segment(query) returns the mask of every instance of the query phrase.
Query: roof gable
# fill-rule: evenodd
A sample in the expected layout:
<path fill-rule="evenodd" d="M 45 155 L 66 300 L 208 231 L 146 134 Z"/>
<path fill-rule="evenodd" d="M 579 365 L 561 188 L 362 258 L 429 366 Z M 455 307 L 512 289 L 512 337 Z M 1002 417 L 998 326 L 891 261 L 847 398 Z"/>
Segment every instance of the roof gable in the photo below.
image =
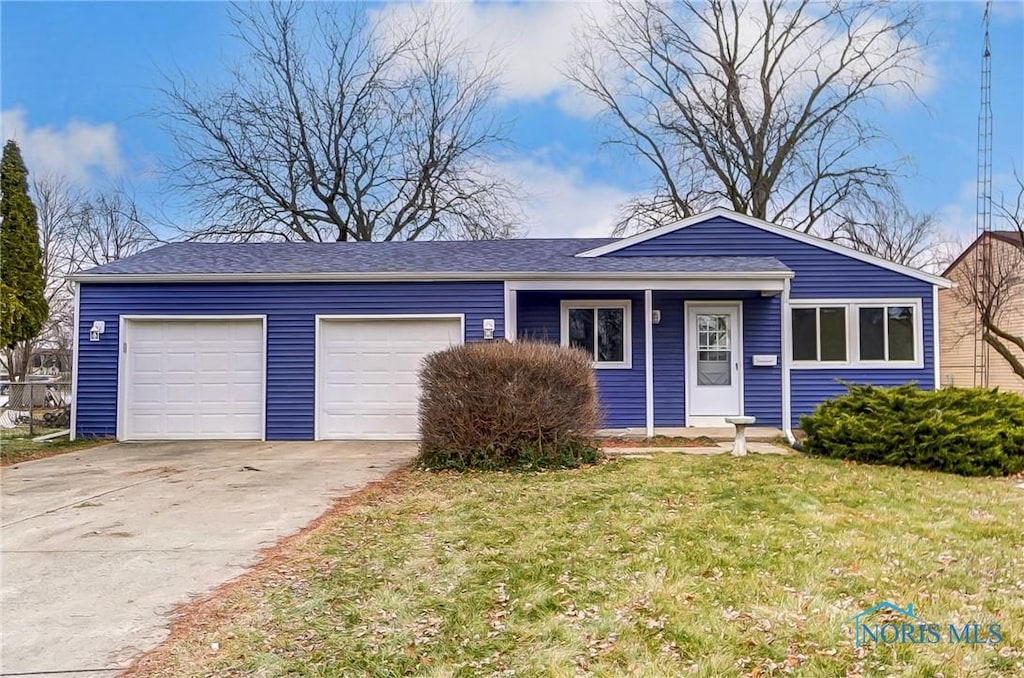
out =
<path fill-rule="evenodd" d="M 1019 233 L 1016 231 L 989 231 L 979 236 L 966 247 L 946 268 L 943 272 L 944 276 L 950 274 L 976 247 L 982 240 L 987 235 L 990 239 L 1003 242 L 1024 249 L 1024 233 Z"/>
<path fill-rule="evenodd" d="M 718 218 L 722 218 L 813 246 L 828 251 L 867 263 L 945 288 L 953 287 L 953 283 L 945 278 L 899 264 L 817 237 L 723 208 L 715 208 L 707 212 L 626 238 L 611 242 L 580 252 L 575 256 L 586 258 L 600 257 L 627 249 L 635 245 L 699 224 Z"/>

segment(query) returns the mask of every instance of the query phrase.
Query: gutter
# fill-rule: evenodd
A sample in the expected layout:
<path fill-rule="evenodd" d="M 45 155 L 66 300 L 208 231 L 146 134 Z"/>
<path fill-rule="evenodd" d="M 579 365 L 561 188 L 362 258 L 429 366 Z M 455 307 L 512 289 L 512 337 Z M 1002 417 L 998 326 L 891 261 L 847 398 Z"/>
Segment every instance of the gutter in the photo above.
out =
<path fill-rule="evenodd" d="M 105 283 L 270 282 L 383 282 L 400 281 L 415 282 L 460 281 L 551 280 L 609 280 L 614 281 L 701 280 L 788 280 L 794 276 L 794 271 L 737 272 L 491 272 L 451 272 L 431 273 L 427 272 L 321 273 L 210 273 L 119 274 L 115 273 L 98 274 L 82 273 L 71 275 L 66 278 L 72 282 Z"/>

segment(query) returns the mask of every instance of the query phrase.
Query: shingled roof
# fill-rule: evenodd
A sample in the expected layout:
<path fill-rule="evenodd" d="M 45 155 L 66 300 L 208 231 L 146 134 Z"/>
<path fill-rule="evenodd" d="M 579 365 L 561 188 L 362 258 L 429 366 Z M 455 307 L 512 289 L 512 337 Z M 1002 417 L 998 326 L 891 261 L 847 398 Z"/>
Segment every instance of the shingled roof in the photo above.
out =
<path fill-rule="evenodd" d="M 307 275 L 438 274 L 480 274 L 482 278 L 511 274 L 775 273 L 782 277 L 791 270 L 774 257 L 656 256 L 575 257 L 577 253 L 608 244 L 613 239 L 516 239 L 510 240 L 297 243 L 172 243 L 83 272 L 75 277 L 81 279 L 156 276 L 240 276 Z"/>

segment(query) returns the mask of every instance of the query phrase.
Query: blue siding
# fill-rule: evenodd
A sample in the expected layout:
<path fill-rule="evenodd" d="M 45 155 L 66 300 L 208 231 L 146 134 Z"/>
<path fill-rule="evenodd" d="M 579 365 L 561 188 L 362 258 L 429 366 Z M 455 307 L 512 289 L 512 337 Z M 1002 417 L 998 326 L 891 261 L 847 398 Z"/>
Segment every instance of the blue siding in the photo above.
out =
<path fill-rule="evenodd" d="M 752 356 L 756 354 L 780 355 L 781 349 L 781 335 L 779 329 L 780 297 L 763 297 L 758 293 L 689 292 L 654 292 L 654 307 L 662 312 L 662 322 L 655 327 L 654 338 L 655 426 L 683 426 L 685 411 L 685 346 L 684 301 L 742 301 L 744 396 L 744 413 L 757 418 L 759 425 L 776 426 L 781 425 L 781 364 L 774 367 L 752 367 Z"/>
<path fill-rule="evenodd" d="M 517 331 L 520 338 L 556 342 L 560 342 L 560 302 L 564 299 L 631 299 L 631 343 L 632 369 L 600 369 L 596 370 L 600 398 L 604 412 L 604 425 L 613 428 L 644 426 L 646 421 L 645 388 L 645 359 L 643 321 L 644 302 L 642 293 L 619 293 L 597 292 L 592 293 L 556 292 L 530 292 L 522 291 L 517 294 L 518 302 Z"/>
<path fill-rule="evenodd" d="M 751 357 L 755 354 L 779 354 L 781 347 L 779 328 L 780 302 L 778 297 L 762 297 L 758 294 L 741 294 L 714 292 L 654 292 L 654 308 L 661 311 L 662 319 L 653 329 L 655 426 L 684 426 L 685 398 L 684 301 L 689 300 L 743 300 L 745 413 L 758 418 L 760 424 L 776 426 L 781 424 L 781 367 L 751 367 Z M 644 374 L 643 294 L 578 293 L 568 292 L 519 292 L 518 297 L 518 337 L 560 342 L 560 302 L 564 299 L 632 299 L 632 370 L 596 370 L 606 426 L 616 428 L 646 426 Z"/>
<path fill-rule="evenodd" d="M 117 397 L 118 329 L 120 315 L 226 315 L 265 314 L 267 318 L 267 377 L 266 436 L 270 440 L 312 439 L 314 435 L 315 314 L 465 313 L 467 341 L 482 340 L 482 319 L 493 318 L 496 324 L 496 337 L 503 337 L 504 301 L 503 283 L 491 282 L 185 284 L 83 284 L 80 293 L 78 402 L 76 427 L 78 435 L 115 436 L 116 430 Z M 105 320 L 106 331 L 99 342 L 89 342 L 89 330 L 94 320 Z"/>
<path fill-rule="evenodd" d="M 775 256 L 795 272 L 791 290 L 791 299 L 864 298 L 921 298 L 924 357 L 922 369 L 853 369 L 791 370 L 793 424 L 798 425 L 800 416 L 809 412 L 821 401 L 844 391 L 837 379 L 853 382 L 892 385 L 913 382 L 926 389 L 934 388 L 934 363 L 932 289 L 931 283 L 817 247 L 743 224 L 724 217 L 717 217 L 634 245 L 604 256 Z"/>

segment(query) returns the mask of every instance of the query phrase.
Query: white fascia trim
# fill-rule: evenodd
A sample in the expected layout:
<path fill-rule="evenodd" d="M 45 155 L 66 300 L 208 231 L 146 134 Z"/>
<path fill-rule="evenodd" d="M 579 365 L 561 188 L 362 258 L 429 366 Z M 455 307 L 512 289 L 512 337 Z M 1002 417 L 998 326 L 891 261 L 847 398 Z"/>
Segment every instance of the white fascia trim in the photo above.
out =
<path fill-rule="evenodd" d="M 644 328 L 645 350 L 645 403 L 646 431 L 647 437 L 654 437 L 654 407 L 653 362 L 654 358 L 653 345 L 653 291 L 649 289 L 644 292 Z"/>
<path fill-rule="evenodd" d="M 519 272 L 455 272 L 433 273 L 429 272 L 387 273 L 234 273 L 174 274 L 81 274 L 67 278 L 76 282 L 99 283 L 178 283 L 201 282 L 212 283 L 225 282 L 399 282 L 480 281 L 551 280 L 673 281 L 678 280 L 780 280 L 793 277 L 795 273 L 788 271 L 741 272 Z"/>
<path fill-rule="evenodd" d="M 72 281 L 73 293 L 73 334 L 71 388 L 71 402 L 69 439 L 72 441 L 76 440 L 77 426 L 77 411 L 79 360 L 80 304 L 80 285 Z"/>
<path fill-rule="evenodd" d="M 885 370 L 892 369 L 924 369 L 924 347 L 923 308 L 922 299 L 918 297 L 908 298 L 843 298 L 821 299 L 789 299 L 789 308 L 815 308 L 826 306 L 846 308 L 847 332 L 847 361 L 828 362 L 791 360 L 790 369 L 804 370 L 853 369 Z M 880 306 L 910 306 L 914 308 L 915 359 L 911 361 L 862 361 L 856 358 L 860 352 L 859 321 L 856 312 L 859 307 L 878 307 Z M 789 325 L 791 330 L 792 315 L 790 313 L 785 320 Z M 887 322 L 884 326 L 887 341 Z"/>
<path fill-rule="evenodd" d="M 116 438 L 121 441 L 125 441 L 127 405 L 125 396 L 126 380 L 125 364 L 128 350 L 126 330 L 129 322 L 136 321 L 146 322 L 157 321 L 222 321 L 226 320 L 247 321 L 260 321 L 262 326 L 263 358 L 261 428 L 260 441 L 266 441 L 267 423 L 268 359 L 268 323 L 266 314 L 212 314 L 208 315 L 140 314 L 124 314 L 119 316 L 118 327 L 117 391 L 116 415 L 117 419 L 115 429 Z M 193 438 L 179 438 L 185 440 L 190 440 Z"/>
<path fill-rule="evenodd" d="M 776 277 L 715 279 L 711 278 L 681 279 L 677 277 L 668 279 L 634 278 L 620 280 L 593 278 L 554 279 L 512 280 L 507 282 L 509 289 L 523 291 L 643 291 L 647 289 L 695 291 L 753 291 L 777 293 L 782 291 L 784 282 L 792 276 L 780 276 Z"/>
<path fill-rule="evenodd" d="M 932 331 L 934 378 L 933 390 L 938 390 L 941 388 L 940 343 L 941 340 L 940 331 L 939 295 L 938 286 L 932 288 L 932 303 L 933 325 Z"/>
<path fill-rule="evenodd" d="M 569 347 L 569 333 L 568 316 L 570 308 L 587 308 L 591 309 L 604 308 L 622 308 L 624 313 L 623 332 L 623 354 L 624 360 L 620 362 L 593 362 L 594 369 L 616 369 L 627 370 L 632 369 L 632 331 L 633 331 L 631 310 L 632 302 L 628 299 L 606 299 L 602 300 L 590 299 L 567 299 L 560 302 L 560 344 L 564 347 Z M 595 322 L 595 342 L 598 329 Z"/>
<path fill-rule="evenodd" d="M 719 207 L 706 212 L 599 247 L 579 253 L 575 257 L 599 257 L 693 225 L 715 218 L 723 217 L 759 229 L 890 270 L 945 288 L 951 288 L 954 284 L 948 279 L 893 262 L 805 233 L 781 226 L 723 208 Z"/>

